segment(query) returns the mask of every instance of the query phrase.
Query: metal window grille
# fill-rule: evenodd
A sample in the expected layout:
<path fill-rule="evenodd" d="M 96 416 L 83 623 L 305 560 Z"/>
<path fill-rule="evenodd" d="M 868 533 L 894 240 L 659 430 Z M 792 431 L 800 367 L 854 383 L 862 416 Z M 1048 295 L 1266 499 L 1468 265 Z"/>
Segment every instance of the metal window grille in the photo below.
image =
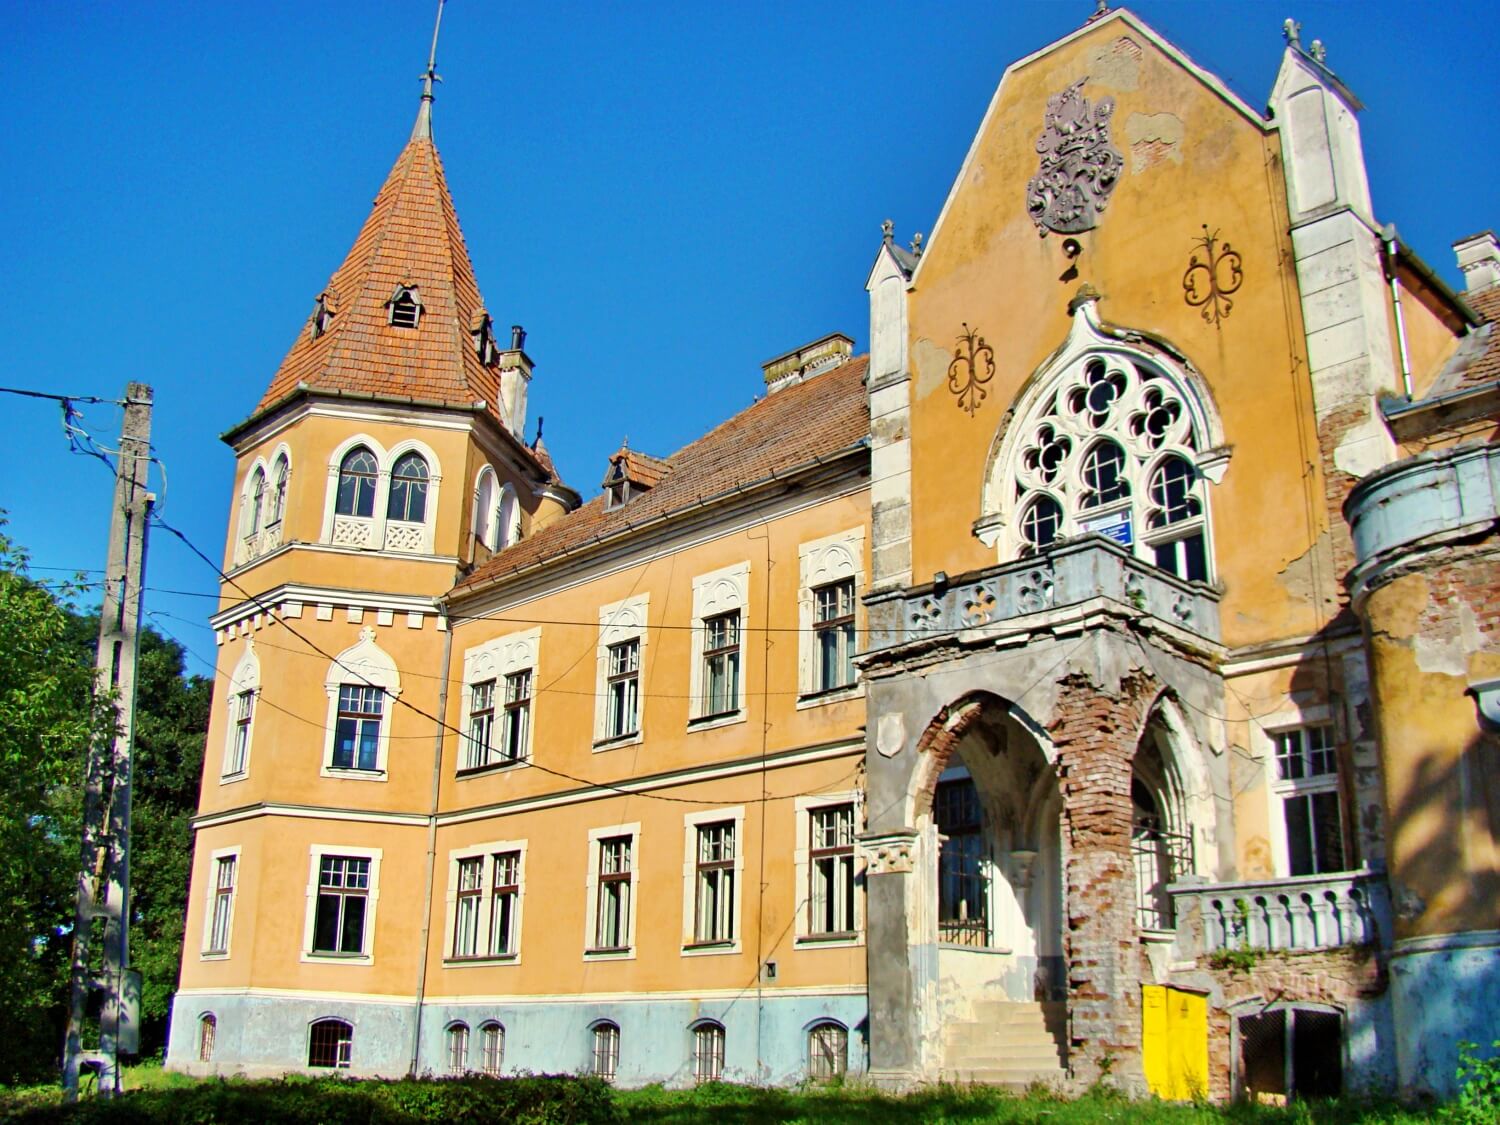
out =
<path fill-rule="evenodd" d="M 428 488 L 429 473 L 426 461 L 420 454 L 413 452 L 404 455 L 396 462 L 391 477 L 387 518 L 396 521 L 418 523 L 424 522 Z"/>
<path fill-rule="evenodd" d="M 734 713 L 739 707 L 740 663 L 740 615 L 738 610 L 703 620 L 704 645 L 703 692 L 703 715 L 707 717 Z"/>
<path fill-rule="evenodd" d="M 723 1074 L 725 1051 L 725 1030 L 722 1025 L 715 1023 L 705 1023 L 694 1028 L 694 1077 L 697 1082 L 719 1081 Z"/>
<path fill-rule="evenodd" d="M 631 905 L 632 871 L 631 864 L 631 837 L 626 836 L 601 839 L 598 845 L 598 878 L 594 948 L 601 951 L 626 949 L 629 944 L 629 924 Z"/>
<path fill-rule="evenodd" d="M 341 1020 L 329 1019 L 315 1022 L 311 1025 L 309 1041 L 308 1066 L 312 1068 L 330 1068 L 345 1069 L 351 1067 L 353 1030 L 350 1024 Z"/>
<path fill-rule="evenodd" d="M 336 768 L 372 771 L 378 769 L 379 745 L 383 708 L 384 690 L 379 687 L 356 684 L 340 685 L 332 765 Z"/>
<path fill-rule="evenodd" d="M 638 637 L 608 647 L 607 717 L 605 734 L 608 739 L 637 734 L 639 717 L 639 668 L 640 646 Z"/>
<path fill-rule="evenodd" d="M 211 1062 L 214 1054 L 216 1038 L 216 1017 L 211 1014 L 205 1014 L 200 1020 L 199 1027 L 198 1060 L 202 1062 Z"/>
<path fill-rule="evenodd" d="M 843 1077 L 847 1070 L 847 1030 L 840 1025 L 829 1021 L 815 1026 L 809 1031 L 809 1074 L 814 1081 L 828 1081 Z"/>
<path fill-rule="evenodd" d="M 459 1075 L 466 1072 L 469 1040 L 469 1029 L 466 1024 L 458 1023 L 449 1027 L 447 1035 L 447 1069 L 450 1074 Z"/>
<path fill-rule="evenodd" d="M 216 860 L 215 887 L 212 921 L 208 952 L 225 953 L 228 948 L 232 902 L 236 876 L 237 856 L 223 856 Z"/>
<path fill-rule="evenodd" d="M 531 700 L 532 672 L 527 669 L 507 675 L 505 681 L 505 697 L 502 736 L 501 754 L 506 761 L 514 762 L 524 760 L 527 756 Z"/>
<path fill-rule="evenodd" d="M 521 861 L 519 851 L 494 854 L 492 863 L 493 877 L 489 943 L 489 953 L 493 956 L 512 956 L 517 952 L 518 942 L 517 914 L 520 892 Z"/>
<path fill-rule="evenodd" d="M 1155 816 L 1137 817 L 1132 832 L 1132 849 L 1137 891 L 1138 924 L 1143 929 L 1163 931 L 1175 928 L 1175 914 L 1168 886 L 1193 870 L 1193 841 L 1191 835 L 1167 832 L 1161 829 Z"/>
<path fill-rule="evenodd" d="M 620 1028 L 612 1023 L 604 1023 L 595 1026 L 593 1030 L 592 1075 L 607 1081 L 614 1081 L 618 1068 L 620 1044 Z"/>
<path fill-rule="evenodd" d="M 812 810 L 810 818 L 811 828 L 810 871 L 812 883 L 810 890 L 810 933 L 823 935 L 854 933 L 854 817 L 852 804 L 842 804 Z"/>
<path fill-rule="evenodd" d="M 964 778 L 939 783 L 934 800 L 934 810 L 939 833 L 945 837 L 939 855 L 939 941 L 983 949 L 991 944 L 989 893 L 982 811 L 977 790 L 971 778 Z"/>
<path fill-rule="evenodd" d="M 362 954 L 364 949 L 364 931 L 370 879 L 370 859 L 326 855 L 321 857 L 313 941 L 313 952 L 344 954 Z"/>
<path fill-rule="evenodd" d="M 340 467 L 335 514 L 368 518 L 372 516 L 378 473 L 378 462 L 369 450 L 361 447 L 349 452 L 344 458 Z"/>
<path fill-rule="evenodd" d="M 479 918 L 483 894 L 483 859 L 479 857 L 469 857 L 458 861 L 453 952 L 454 957 L 471 957 L 478 954 Z"/>
<path fill-rule="evenodd" d="M 505 1029 L 498 1023 L 492 1022 L 484 1025 L 480 1028 L 481 1040 L 481 1069 L 484 1074 L 492 1076 L 500 1076 L 503 1064 Z"/>
<path fill-rule="evenodd" d="M 853 577 L 814 588 L 814 636 L 818 654 L 818 671 L 817 690 L 832 690 L 853 684 L 855 677 L 853 659 L 855 652 L 855 589 Z"/>
<path fill-rule="evenodd" d="M 703 944 L 733 941 L 735 928 L 735 824 L 730 821 L 700 826 L 697 833 L 697 880 L 695 940 Z"/>

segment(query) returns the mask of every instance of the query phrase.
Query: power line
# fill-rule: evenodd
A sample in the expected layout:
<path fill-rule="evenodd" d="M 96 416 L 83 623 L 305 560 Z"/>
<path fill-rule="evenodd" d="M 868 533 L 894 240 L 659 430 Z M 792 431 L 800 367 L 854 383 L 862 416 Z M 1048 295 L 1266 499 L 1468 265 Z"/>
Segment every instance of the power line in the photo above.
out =
<path fill-rule="evenodd" d="M 125 401 L 85 395 L 65 395 L 20 388 L 0 387 L 0 392 L 25 397 L 54 401 L 64 404 L 74 403 L 101 404 L 121 406 L 127 405 Z"/>

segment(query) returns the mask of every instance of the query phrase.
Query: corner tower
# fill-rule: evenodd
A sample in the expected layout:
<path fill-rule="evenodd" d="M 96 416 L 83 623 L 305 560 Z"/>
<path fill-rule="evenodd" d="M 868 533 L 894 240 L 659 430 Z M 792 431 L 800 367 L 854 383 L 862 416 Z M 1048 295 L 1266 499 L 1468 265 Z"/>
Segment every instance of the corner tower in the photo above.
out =
<path fill-rule="evenodd" d="M 525 444 L 526 391 L 532 367 L 519 326 L 497 342 L 462 234 L 430 125 L 435 74 L 430 58 L 416 122 L 347 256 L 312 300 L 310 314 L 250 416 L 223 435 L 238 459 L 218 611 L 212 619 L 220 652 L 201 793 L 180 988 L 175 1003 L 168 1062 L 175 1068 L 275 1073 L 311 1066 L 348 1066 L 352 1021 L 329 1015 L 332 996 L 363 993 L 359 1071 L 399 1075 L 409 1066 L 424 960 L 424 910 L 413 908 L 431 876 L 426 856 L 435 750 L 440 736 L 448 632 L 442 597 L 474 564 L 577 504 L 541 448 Z"/>

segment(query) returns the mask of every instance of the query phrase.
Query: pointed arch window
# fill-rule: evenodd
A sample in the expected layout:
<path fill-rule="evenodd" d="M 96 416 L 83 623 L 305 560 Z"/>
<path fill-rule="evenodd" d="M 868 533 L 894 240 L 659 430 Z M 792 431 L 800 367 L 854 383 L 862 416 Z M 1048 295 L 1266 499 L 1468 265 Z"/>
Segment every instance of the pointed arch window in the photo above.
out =
<path fill-rule="evenodd" d="M 362 445 L 349 451 L 340 463 L 336 509 L 337 515 L 354 516 L 368 518 L 373 515 L 378 475 L 378 463 L 373 453 Z"/>
<path fill-rule="evenodd" d="M 271 505 L 267 522 L 268 526 L 280 525 L 285 511 L 286 495 L 289 477 L 289 458 L 283 453 L 276 458 L 272 470 L 271 478 L 272 482 Z"/>
<path fill-rule="evenodd" d="M 405 329 L 417 329 L 423 309 L 416 287 L 402 285 L 397 288 L 387 305 L 389 312 L 389 323 L 395 327 Z"/>
<path fill-rule="evenodd" d="M 250 492 L 246 533 L 247 537 L 253 537 L 258 534 L 261 528 L 265 495 L 265 473 L 258 467 L 252 476 Z"/>
<path fill-rule="evenodd" d="M 429 472 L 427 463 L 420 453 L 410 452 L 405 454 L 396 461 L 391 477 L 387 518 L 401 522 L 420 523 L 425 522 Z"/>
<path fill-rule="evenodd" d="M 1100 534 L 1183 579 L 1206 582 L 1211 578 L 1204 488 L 1197 464 L 1203 452 L 1200 419 L 1187 386 L 1165 367 L 1138 355 L 1101 349 L 1081 354 L 1035 393 L 1008 441 L 1003 475 L 991 479 L 1000 491 L 990 494 L 1009 530 L 1010 549 L 1019 557 L 1039 553 L 1065 537 Z"/>
<path fill-rule="evenodd" d="M 473 525 L 475 538 L 482 545 L 491 550 L 495 550 L 495 533 L 498 526 L 498 514 L 496 508 L 496 478 L 493 470 L 486 466 L 480 473 L 476 489 L 474 519 Z"/>
<path fill-rule="evenodd" d="M 515 490 L 508 483 L 500 489 L 498 508 L 496 518 L 496 550 L 501 549 L 514 543 L 520 536 L 520 509 Z"/>

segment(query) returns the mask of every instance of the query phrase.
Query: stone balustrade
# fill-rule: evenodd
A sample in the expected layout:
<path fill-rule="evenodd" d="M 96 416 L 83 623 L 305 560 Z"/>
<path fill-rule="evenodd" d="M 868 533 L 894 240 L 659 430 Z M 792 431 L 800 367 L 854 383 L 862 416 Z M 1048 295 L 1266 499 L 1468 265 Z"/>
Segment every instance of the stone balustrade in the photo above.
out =
<path fill-rule="evenodd" d="M 1218 643 L 1220 636 L 1218 594 L 1206 584 L 1185 581 L 1137 557 L 1110 539 L 1094 534 L 1059 545 L 1043 555 L 1015 560 L 949 580 L 941 577 L 925 585 L 874 594 L 866 599 L 869 633 L 867 652 L 950 635 L 980 631 L 998 636 L 1011 631 L 1025 631 L 1050 616 L 1070 617 L 1096 599 L 1108 599 L 1122 612 L 1149 615 L 1182 630 Z"/>
<path fill-rule="evenodd" d="M 1169 887 L 1178 921 L 1178 953 L 1186 957 L 1236 949 L 1307 951 L 1355 945 L 1389 945 L 1392 932 L 1392 917 L 1387 884 L 1383 873 L 1360 871 L 1253 882 L 1221 883 L 1180 882 Z"/>

